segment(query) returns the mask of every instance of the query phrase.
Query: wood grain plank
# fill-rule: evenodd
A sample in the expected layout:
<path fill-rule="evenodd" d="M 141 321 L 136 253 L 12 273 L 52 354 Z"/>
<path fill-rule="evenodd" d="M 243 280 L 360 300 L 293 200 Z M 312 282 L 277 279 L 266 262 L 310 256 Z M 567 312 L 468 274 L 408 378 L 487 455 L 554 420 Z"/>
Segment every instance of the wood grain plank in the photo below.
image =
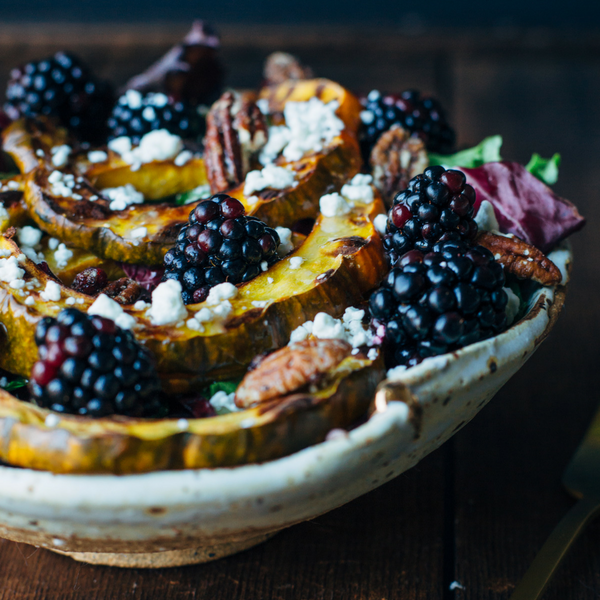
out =
<path fill-rule="evenodd" d="M 566 309 L 550 339 L 481 414 L 456 437 L 457 562 L 456 579 L 467 588 L 456 593 L 457 598 L 485 600 L 506 599 L 536 553 L 572 502 L 560 485 L 561 474 L 582 435 L 599 399 L 596 382 L 600 321 L 597 317 L 597 295 L 600 290 L 600 248 L 597 237 L 600 215 L 597 192 L 597 160 L 600 153 L 600 117 L 596 106 L 600 87 L 600 65 L 597 60 L 581 61 L 569 57 L 541 60 L 523 55 L 519 57 L 463 57 L 456 63 L 455 72 L 457 126 L 463 143 L 472 144 L 486 135 L 501 132 L 505 140 L 504 157 L 526 161 L 533 150 L 548 156 L 559 150 L 564 157 L 557 191 L 576 202 L 589 221 L 585 230 L 574 238 L 575 267 Z M 600 590 L 600 546 L 597 538 L 600 527 L 596 524 L 577 545 L 545 597 L 549 600 L 586 600 L 598 597 Z"/>

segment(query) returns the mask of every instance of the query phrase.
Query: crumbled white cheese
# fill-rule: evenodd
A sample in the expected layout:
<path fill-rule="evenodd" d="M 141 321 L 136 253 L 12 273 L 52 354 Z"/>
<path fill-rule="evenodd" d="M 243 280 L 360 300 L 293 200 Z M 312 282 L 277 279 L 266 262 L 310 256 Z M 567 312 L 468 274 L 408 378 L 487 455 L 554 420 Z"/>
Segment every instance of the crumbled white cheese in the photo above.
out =
<path fill-rule="evenodd" d="M 65 165 L 72 150 L 70 146 L 66 145 L 62 145 L 51 148 L 52 164 L 56 167 L 61 167 Z"/>
<path fill-rule="evenodd" d="M 476 215 L 475 215 L 474 219 L 478 227 L 478 231 L 499 231 L 499 224 L 497 220 L 493 206 L 489 201 L 483 200 Z"/>
<path fill-rule="evenodd" d="M 131 165 L 134 170 L 144 163 L 149 163 L 155 161 L 162 161 L 175 158 L 183 149 L 183 143 L 180 137 L 172 134 L 167 129 L 160 129 L 149 132 L 142 137 L 138 146 L 134 148 L 129 138 L 121 137 L 111 141 L 108 146 L 112 150 L 120 155 L 125 162 Z"/>
<path fill-rule="evenodd" d="M 203 328 L 199 321 L 198 322 L 195 318 L 191 318 L 186 321 L 186 326 L 190 329 L 198 331 L 202 331 L 204 329 Z"/>
<path fill-rule="evenodd" d="M 376 230 L 380 235 L 384 235 L 386 231 L 387 225 L 387 214 L 380 214 L 375 217 L 373 223 Z"/>
<path fill-rule="evenodd" d="M 263 308 L 267 306 L 268 305 L 268 301 L 252 301 L 251 304 L 256 307 L 259 308 Z"/>
<path fill-rule="evenodd" d="M 368 174 L 362 174 L 360 173 L 355 175 L 351 181 L 342 186 L 340 194 L 352 204 L 362 203 L 367 204 L 372 202 L 374 198 L 373 189 L 371 185 L 373 180 L 372 176 Z"/>
<path fill-rule="evenodd" d="M 291 229 L 286 228 L 282 227 L 276 227 L 275 229 L 280 239 L 280 244 L 278 248 L 278 255 L 282 257 L 290 253 L 294 248 L 292 240 L 292 233 Z"/>
<path fill-rule="evenodd" d="M 59 284 L 52 280 L 48 280 L 45 289 L 40 294 L 40 296 L 43 300 L 56 302 L 61 299 L 61 288 Z"/>
<path fill-rule="evenodd" d="M 295 256 L 295 257 L 290 258 L 290 269 L 291 269 L 295 270 L 300 268 L 304 261 L 303 257 L 299 257 Z"/>
<path fill-rule="evenodd" d="M 76 301 L 77 300 L 73 297 L 70 297 L 65 300 L 65 304 L 71 306 L 75 305 Z"/>
<path fill-rule="evenodd" d="M 71 197 L 73 193 L 73 189 L 75 188 L 75 180 L 74 175 L 68 173 L 64 174 L 58 171 L 53 171 L 48 178 L 48 182 L 51 184 L 50 191 L 54 196 L 61 197 Z"/>
<path fill-rule="evenodd" d="M 217 285 L 210 289 L 206 302 L 207 306 L 214 306 L 219 304 L 223 301 L 232 299 L 238 295 L 238 288 L 234 285 L 228 282 Z"/>
<path fill-rule="evenodd" d="M 351 211 L 352 207 L 339 193 L 335 192 L 333 193 L 327 194 L 321 197 L 319 203 L 321 214 L 326 217 L 334 217 L 347 214 Z"/>
<path fill-rule="evenodd" d="M 232 283 L 222 283 L 210 289 L 206 303 L 208 307 L 203 307 L 200 311 L 196 313 L 195 318 L 199 323 L 205 323 L 215 321 L 222 321 L 226 319 L 233 310 L 230 300 L 238 295 L 238 289 Z"/>
<path fill-rule="evenodd" d="M 131 329 L 135 324 L 135 318 L 129 314 L 125 313 L 121 305 L 109 297 L 105 294 L 100 294 L 91 306 L 87 310 L 88 314 L 101 316 L 114 321 L 116 325 L 124 329 Z"/>
<path fill-rule="evenodd" d="M 312 334 L 316 337 L 322 339 L 345 339 L 346 336 L 343 324 L 341 320 L 333 318 L 328 313 L 321 312 L 316 315 L 313 324 Z"/>
<path fill-rule="evenodd" d="M 134 309 L 137 310 L 145 310 L 149 308 L 152 305 L 142 300 L 138 300 L 134 305 Z"/>
<path fill-rule="evenodd" d="M 507 318 L 507 324 L 510 326 L 514 322 L 515 318 L 519 311 L 520 305 L 520 301 L 517 295 L 513 292 L 510 287 L 503 288 L 506 293 L 508 297 L 508 301 L 505 310 Z"/>
<path fill-rule="evenodd" d="M 132 142 L 130 138 L 125 136 L 120 136 L 108 142 L 108 148 L 114 152 L 122 156 L 130 152 L 132 148 Z"/>
<path fill-rule="evenodd" d="M 375 348 L 370 348 L 367 354 L 367 358 L 370 360 L 374 361 L 378 356 L 378 350 Z"/>
<path fill-rule="evenodd" d="M 268 263 L 267 261 L 263 261 L 260 263 L 261 271 L 263 271 L 264 272 L 268 270 Z"/>
<path fill-rule="evenodd" d="M 163 325 L 176 323 L 182 319 L 187 318 L 188 312 L 183 301 L 181 296 L 182 288 L 180 283 L 174 280 L 169 280 L 160 283 L 152 293 L 152 305 L 146 314 L 154 325 Z"/>
<path fill-rule="evenodd" d="M 73 251 L 66 247 L 65 243 L 59 243 L 57 250 L 54 253 L 54 258 L 58 267 L 61 268 L 65 267 L 73 256 Z"/>
<path fill-rule="evenodd" d="M 266 115 L 269 114 L 269 102 L 267 98 L 262 98 L 258 100 L 257 99 L 256 104 L 259 109 L 261 113 Z"/>
<path fill-rule="evenodd" d="M 97 163 L 104 162 L 108 160 L 108 156 L 106 152 L 98 150 L 88 152 L 87 158 L 90 163 Z"/>
<path fill-rule="evenodd" d="M 23 279 L 25 272 L 24 270 L 20 268 L 17 258 L 13 256 L 8 256 L 10 257 L 0 259 L 0 281 L 8 283 L 11 288 L 15 289 L 19 289 L 23 287 L 25 283 Z"/>
<path fill-rule="evenodd" d="M 48 242 L 48 246 L 50 250 L 55 250 L 58 248 L 60 241 L 56 238 L 50 238 Z"/>
<path fill-rule="evenodd" d="M 51 428 L 56 427 L 60 422 L 60 417 L 54 413 L 51 413 L 46 416 L 45 421 L 45 426 Z"/>
<path fill-rule="evenodd" d="M 128 183 L 123 186 L 112 188 L 107 188 L 102 190 L 102 194 L 110 200 L 110 209 L 114 211 L 124 210 L 128 207 L 134 204 L 142 204 L 144 201 L 144 197 L 142 193 L 136 190 L 134 186 Z"/>
<path fill-rule="evenodd" d="M 363 346 L 373 346 L 375 341 L 375 337 L 369 329 L 365 329 L 362 324 L 362 320 L 364 316 L 364 310 L 356 309 L 350 306 L 345 312 L 342 319 L 336 319 L 325 313 L 321 312 L 316 315 L 314 321 L 308 321 L 294 330 L 291 335 L 290 340 L 290 344 L 306 339 L 310 335 L 323 339 L 341 339 L 347 341 L 354 349 Z"/>
<path fill-rule="evenodd" d="M 209 402 L 213 407 L 218 414 L 224 414 L 241 410 L 235 404 L 235 392 L 228 394 L 224 391 L 218 391 L 210 398 Z"/>
<path fill-rule="evenodd" d="M 45 153 L 43 149 L 39 148 L 40 149 L 37 149 L 35 153 L 37 157 L 43 158 L 45 157 Z"/>
<path fill-rule="evenodd" d="M 193 157 L 193 154 L 188 150 L 182 150 L 176 157 L 174 161 L 174 164 L 179 167 L 181 167 L 188 163 Z"/>
<path fill-rule="evenodd" d="M 272 277 L 267 277 L 267 281 L 269 284 L 273 284 L 274 280 Z"/>
<path fill-rule="evenodd" d="M 27 296 L 27 297 L 24 302 L 25 305 L 30 306 L 34 304 L 35 302 L 34 298 L 31 296 Z"/>
<path fill-rule="evenodd" d="M 281 151 L 288 161 L 300 160 L 307 152 L 319 152 L 344 130 L 344 123 L 335 113 L 339 106 L 338 101 L 332 101 L 326 104 L 314 97 L 304 102 L 287 102 L 284 109 L 285 126 L 270 127 L 267 143 L 261 152 L 260 159 L 263 166 L 272 162 Z"/>
<path fill-rule="evenodd" d="M 130 232 L 130 237 L 134 239 L 138 238 L 142 238 L 146 236 L 147 236 L 148 231 L 146 227 L 138 227 Z"/>
<path fill-rule="evenodd" d="M 41 230 L 31 226 L 26 226 L 17 229 L 18 237 L 20 244 L 22 245 L 34 247 L 38 245 L 40 242 L 43 234 Z"/>
<path fill-rule="evenodd" d="M 258 191 L 268 188 L 280 190 L 293 186 L 295 182 L 295 175 L 293 171 L 287 168 L 274 165 L 275 164 L 269 164 L 261 170 L 250 171 L 245 177 L 244 195 L 249 196 Z"/>

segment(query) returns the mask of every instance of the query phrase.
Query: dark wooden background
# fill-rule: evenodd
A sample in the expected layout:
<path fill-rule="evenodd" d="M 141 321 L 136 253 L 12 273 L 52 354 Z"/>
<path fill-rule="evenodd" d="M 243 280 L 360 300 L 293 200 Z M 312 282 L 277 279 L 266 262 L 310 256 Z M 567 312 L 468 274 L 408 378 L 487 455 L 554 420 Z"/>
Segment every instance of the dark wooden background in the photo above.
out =
<path fill-rule="evenodd" d="M 41 549 L 0 540 L 0 600 L 242 599 L 249 600 L 506 600 L 551 530 L 573 503 L 560 485 L 560 477 L 598 403 L 600 255 L 598 228 L 600 224 L 600 37 L 589 34 L 567 35 L 550 31 L 493 32 L 437 31 L 415 37 L 396 31 L 310 27 L 296 28 L 223 26 L 223 40 L 230 85 L 253 86 L 259 82 L 263 57 L 276 48 L 295 52 L 317 72 L 360 92 L 374 88 L 397 91 L 413 86 L 438 95 L 450 111 L 461 145 L 471 145 L 490 134 L 504 134 L 503 156 L 525 162 L 534 150 L 547 156 L 559 150 L 563 158 L 557 191 L 577 203 L 590 222 L 573 240 L 576 262 L 566 308 L 551 336 L 532 359 L 467 427 L 410 471 L 377 490 L 329 514 L 283 532 L 257 548 L 211 564 L 157 571 L 123 570 L 83 565 Z M 185 31 L 185 26 L 10 26 L 0 26 L 0 84 L 3 88 L 11 66 L 65 47 L 77 51 L 104 75 L 121 82 L 144 67 Z M 583 534 L 547 593 L 547 600 L 590 600 L 600 597 L 600 522 Z M 451 591 L 448 585 L 456 580 L 464 587 Z"/>

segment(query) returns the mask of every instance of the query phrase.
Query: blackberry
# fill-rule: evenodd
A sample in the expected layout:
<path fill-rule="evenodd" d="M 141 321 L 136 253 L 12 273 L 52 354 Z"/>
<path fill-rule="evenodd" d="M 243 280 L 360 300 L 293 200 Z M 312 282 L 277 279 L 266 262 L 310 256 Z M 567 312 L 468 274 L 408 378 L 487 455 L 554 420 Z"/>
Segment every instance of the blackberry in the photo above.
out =
<path fill-rule="evenodd" d="M 122 136 L 130 137 L 136 145 L 144 135 L 154 130 L 165 129 L 171 133 L 185 139 L 198 139 L 204 132 L 204 120 L 195 108 L 184 102 L 174 102 L 163 93 L 148 93 L 143 95 L 139 92 L 134 90 L 128 90 L 116 103 L 108 120 L 109 140 Z"/>
<path fill-rule="evenodd" d="M 385 340 L 386 358 L 390 366 L 401 365 L 413 366 L 425 358 L 449 352 L 500 333 L 508 326 L 505 311 L 508 298 L 504 289 L 505 277 L 503 268 L 486 248 L 460 241 L 450 241 L 437 244 L 432 252 L 425 253 L 412 249 L 400 259 L 396 267 L 391 270 L 383 284 L 370 298 L 370 308 L 374 328 L 385 325 Z"/>
<path fill-rule="evenodd" d="M 461 171 L 447 170 L 440 166 L 434 166 L 426 169 L 423 174 L 418 175 L 409 182 L 407 189 L 400 192 L 394 198 L 393 205 L 388 214 L 386 233 L 384 237 L 384 244 L 393 265 L 399 256 L 414 248 L 427 252 L 439 241 L 456 240 L 473 240 L 477 233 L 477 225 L 473 217 L 473 207 L 476 195 L 474 189 L 466 181 L 466 177 Z"/>
<path fill-rule="evenodd" d="M 56 318 L 46 317 L 38 324 L 35 335 L 39 356 L 33 367 L 29 386 L 32 399 L 40 406 L 59 412 L 97 417 L 116 414 L 138 417 L 156 416 L 162 408 L 161 387 L 150 354 L 135 341 L 131 333 L 116 326 L 112 320 L 97 316 L 88 315 L 72 308 L 61 310 Z"/>
<path fill-rule="evenodd" d="M 54 56 L 38 62 L 31 62 L 22 67 L 13 69 L 7 88 L 5 109 L 11 118 L 42 116 L 55 117 L 82 141 L 93 143 L 104 143 L 106 136 L 106 123 L 113 101 L 113 92 L 109 84 L 95 78 L 88 67 L 75 56 L 59 51 Z"/>
<path fill-rule="evenodd" d="M 406 130 L 422 139 L 428 151 L 444 154 L 449 154 L 455 151 L 455 133 L 448 123 L 443 109 L 438 101 L 430 97 L 421 97 L 419 92 L 414 90 L 407 90 L 399 96 L 388 95 L 382 96 L 377 90 L 373 90 L 362 101 L 364 109 L 361 115 L 363 124 L 361 136 L 361 144 L 366 160 L 370 154 L 371 150 L 381 135 L 397 124 Z"/>
<path fill-rule="evenodd" d="M 181 229 L 176 246 L 168 251 L 164 258 L 165 273 L 162 280 L 173 279 L 182 283 L 182 296 L 185 304 L 203 302 L 208 295 L 210 288 L 226 281 L 236 284 L 249 281 L 278 260 L 277 250 L 281 240 L 276 231 L 257 218 L 245 215 L 244 207 L 239 201 L 225 194 L 216 194 L 198 205 L 190 214 L 188 224 Z"/>

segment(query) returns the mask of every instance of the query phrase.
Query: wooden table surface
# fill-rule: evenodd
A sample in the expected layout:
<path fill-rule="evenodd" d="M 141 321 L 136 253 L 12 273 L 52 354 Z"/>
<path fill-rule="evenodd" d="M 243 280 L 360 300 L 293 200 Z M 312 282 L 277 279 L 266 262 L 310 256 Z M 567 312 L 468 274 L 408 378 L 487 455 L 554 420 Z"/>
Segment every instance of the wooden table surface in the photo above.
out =
<path fill-rule="evenodd" d="M 404 31 L 309 28 L 246 28 L 222 26 L 224 52 L 231 86 L 254 86 L 259 81 L 262 59 L 273 49 L 287 49 L 300 55 L 318 74 L 336 79 L 359 92 L 375 88 L 398 91 L 412 86 L 436 94 L 449 109 L 461 146 L 472 145 L 491 133 L 504 135 L 503 157 L 526 162 L 533 150 L 547 156 L 559 150 L 563 158 L 557 192 L 577 203 L 589 224 L 573 240 L 576 262 L 565 309 L 553 333 L 536 354 L 477 417 L 446 444 L 408 472 L 367 495 L 324 516 L 285 531 L 259 547 L 211 564 L 154 571 L 88 566 L 41 549 L 0 540 L 0 600 L 119 600 L 123 599 L 370 600 L 505 600 L 557 522 L 573 503 L 560 484 L 561 475 L 600 399 L 598 389 L 600 324 L 598 297 L 600 282 L 598 229 L 600 222 L 600 36 L 535 31 L 443 31 L 414 36 Z M 0 83 L 3 87 L 11 66 L 64 47 L 77 51 L 104 75 L 121 82 L 161 54 L 185 30 L 185 26 L 4 26 L 0 26 Z M 546 594 L 547 600 L 589 600 L 600 597 L 600 522 L 582 535 Z"/>

